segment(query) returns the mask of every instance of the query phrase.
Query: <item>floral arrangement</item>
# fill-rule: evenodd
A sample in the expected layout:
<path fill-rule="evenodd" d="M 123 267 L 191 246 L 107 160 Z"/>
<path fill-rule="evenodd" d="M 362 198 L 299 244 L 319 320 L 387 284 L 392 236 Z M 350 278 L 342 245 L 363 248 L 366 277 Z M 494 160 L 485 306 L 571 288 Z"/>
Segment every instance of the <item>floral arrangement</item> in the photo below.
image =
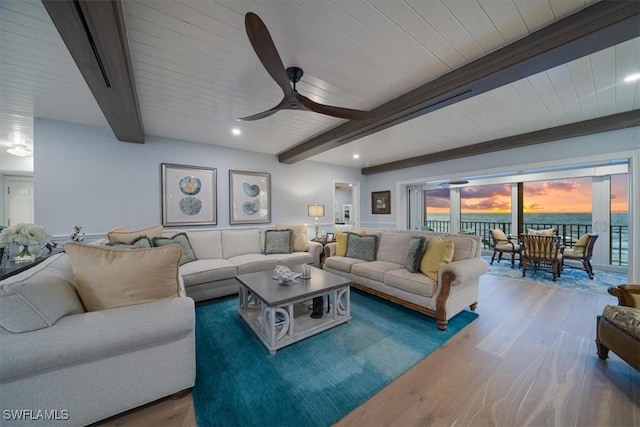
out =
<path fill-rule="evenodd" d="M 24 246 L 40 246 L 40 249 L 52 241 L 52 236 L 42 227 L 34 224 L 20 223 L 2 230 L 0 234 L 0 245 L 9 246 L 12 244 L 16 244 Z"/>
<path fill-rule="evenodd" d="M 74 242 L 81 242 L 85 239 L 84 238 L 85 233 L 81 233 L 81 231 L 83 227 L 75 225 L 72 232 L 70 235 L 70 240 Z"/>
<path fill-rule="evenodd" d="M 288 282 L 296 279 L 301 276 L 299 273 L 295 273 L 289 268 L 285 266 L 279 265 L 274 270 L 274 278 L 282 282 Z"/>

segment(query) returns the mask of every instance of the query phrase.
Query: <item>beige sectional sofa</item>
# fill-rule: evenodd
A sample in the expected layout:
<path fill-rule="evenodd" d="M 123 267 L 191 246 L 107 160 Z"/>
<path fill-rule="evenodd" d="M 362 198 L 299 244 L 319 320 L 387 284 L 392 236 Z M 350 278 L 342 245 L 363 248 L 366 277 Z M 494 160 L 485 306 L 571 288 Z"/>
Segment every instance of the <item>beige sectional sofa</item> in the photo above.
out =
<path fill-rule="evenodd" d="M 187 236 L 195 254 L 196 260 L 180 266 L 180 274 L 183 279 L 187 295 L 198 301 L 234 294 L 238 292 L 238 284 L 234 277 L 239 274 L 261 271 L 272 270 L 278 265 L 284 265 L 289 266 L 312 263 L 319 268 L 322 249 L 321 243 L 309 241 L 303 243 L 298 249 L 307 247 L 305 251 L 298 250 L 291 253 L 273 254 L 264 254 L 266 228 L 233 229 L 200 231 L 186 231 Z M 172 236 L 174 232 L 165 232 L 164 236 Z"/>
<path fill-rule="evenodd" d="M 467 307 L 476 309 L 479 290 L 479 277 L 488 271 L 487 263 L 481 259 L 481 239 L 477 236 L 453 234 L 443 234 L 405 230 L 392 231 L 382 230 L 362 230 L 367 235 L 378 235 L 376 256 L 374 261 L 336 255 L 337 243 L 330 243 L 325 246 L 326 257 L 323 268 L 328 271 L 345 276 L 353 280 L 355 287 L 401 304 L 436 318 L 440 330 L 446 329 L 448 320 Z M 409 272 L 406 267 L 407 253 L 410 242 L 414 236 L 423 237 L 429 242 L 438 236 L 443 239 L 453 241 L 454 252 L 451 262 L 438 268 L 436 281 L 421 272 Z"/>

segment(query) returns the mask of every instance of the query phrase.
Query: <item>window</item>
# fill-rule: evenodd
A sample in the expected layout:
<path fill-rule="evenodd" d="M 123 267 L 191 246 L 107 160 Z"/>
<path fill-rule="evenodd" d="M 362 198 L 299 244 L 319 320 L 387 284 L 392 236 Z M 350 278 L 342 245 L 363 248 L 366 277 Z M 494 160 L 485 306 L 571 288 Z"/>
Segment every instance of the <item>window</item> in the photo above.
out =
<path fill-rule="evenodd" d="M 436 188 L 438 189 L 424 190 L 425 212 L 425 229 L 430 231 L 445 232 L 450 232 L 450 193 L 449 188 Z"/>

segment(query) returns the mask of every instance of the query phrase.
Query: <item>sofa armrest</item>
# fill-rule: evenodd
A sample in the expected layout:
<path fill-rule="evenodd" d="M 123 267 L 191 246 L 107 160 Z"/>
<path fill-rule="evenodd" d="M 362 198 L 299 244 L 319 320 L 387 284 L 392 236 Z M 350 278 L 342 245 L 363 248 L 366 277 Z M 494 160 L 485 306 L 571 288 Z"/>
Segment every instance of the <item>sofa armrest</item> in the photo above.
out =
<path fill-rule="evenodd" d="M 4 349 L 0 362 L 0 382 L 6 382 L 14 378 L 66 365 L 79 363 L 83 360 L 98 358 L 140 347 L 152 346 L 156 343 L 169 341 L 194 333 L 195 323 L 194 301 L 190 298 L 178 297 L 148 303 L 65 316 L 52 326 L 34 331 L 17 334 L 0 334 L 0 348 Z"/>
<path fill-rule="evenodd" d="M 308 247 L 307 252 L 308 252 L 312 255 L 313 259 L 313 265 L 319 268 L 320 268 L 321 264 L 321 254 L 323 250 L 323 247 L 321 243 L 312 241 L 308 241 Z"/>
<path fill-rule="evenodd" d="M 626 306 L 631 307 L 640 308 L 640 284 L 628 284 L 624 285 L 620 285 L 617 287 L 612 287 L 608 289 L 608 293 L 618 298 L 618 304 L 622 306 Z"/>
<path fill-rule="evenodd" d="M 469 259 L 465 259 L 453 262 L 441 267 L 438 273 L 439 283 L 442 283 L 442 274 L 450 270 L 455 276 L 455 280 L 452 284 L 476 279 L 480 276 L 488 271 L 488 265 L 482 258 L 471 258 Z"/>
<path fill-rule="evenodd" d="M 327 243 L 324 248 L 325 256 L 327 257 L 334 256 L 336 255 L 337 243 L 338 242 L 330 242 L 332 243 Z"/>

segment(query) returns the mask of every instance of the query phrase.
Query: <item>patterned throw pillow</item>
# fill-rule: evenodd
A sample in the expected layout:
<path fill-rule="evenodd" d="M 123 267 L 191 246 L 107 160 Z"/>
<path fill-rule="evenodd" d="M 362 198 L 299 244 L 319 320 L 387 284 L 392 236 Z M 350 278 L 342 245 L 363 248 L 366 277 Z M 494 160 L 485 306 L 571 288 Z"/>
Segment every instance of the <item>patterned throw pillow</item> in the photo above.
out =
<path fill-rule="evenodd" d="M 293 233 L 291 229 L 286 230 L 265 230 L 265 248 L 264 253 L 265 255 L 272 254 L 290 254 L 292 251 L 292 237 Z"/>
<path fill-rule="evenodd" d="M 376 257 L 377 243 L 377 235 L 366 235 L 362 236 L 358 234 L 349 232 L 347 238 L 347 248 L 345 256 L 347 257 L 361 259 L 367 261 L 375 261 Z"/>
<path fill-rule="evenodd" d="M 189 262 L 195 261 L 196 257 L 191 245 L 186 234 L 187 233 L 178 233 L 170 238 L 164 237 L 153 237 L 152 242 L 154 247 L 159 247 L 168 245 L 173 244 L 179 244 L 182 248 L 182 256 L 178 265 L 182 265 Z"/>
<path fill-rule="evenodd" d="M 451 262 L 453 257 L 454 249 L 454 244 L 452 240 L 444 240 L 437 236 L 429 242 L 420 265 L 420 271 L 436 282 L 438 279 L 438 272 L 441 267 Z"/>
<path fill-rule="evenodd" d="M 149 248 L 153 247 L 151 240 L 146 236 L 140 236 L 134 240 L 130 243 L 120 242 L 107 242 L 106 245 L 115 247 L 124 248 L 134 249 Z"/>
<path fill-rule="evenodd" d="M 410 241 L 406 258 L 406 267 L 409 272 L 414 273 L 419 272 L 420 264 L 426 248 L 426 239 L 423 237 L 415 237 Z"/>

